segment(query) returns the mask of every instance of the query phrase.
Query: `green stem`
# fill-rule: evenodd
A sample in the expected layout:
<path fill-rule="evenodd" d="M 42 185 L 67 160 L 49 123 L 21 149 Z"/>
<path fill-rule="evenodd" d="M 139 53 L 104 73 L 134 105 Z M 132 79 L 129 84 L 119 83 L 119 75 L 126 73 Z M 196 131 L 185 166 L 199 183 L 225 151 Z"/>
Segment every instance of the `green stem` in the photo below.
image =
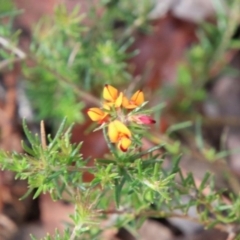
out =
<path fill-rule="evenodd" d="M 140 153 L 135 155 L 133 159 L 134 160 L 139 158 L 154 151 L 158 150 L 164 147 L 165 144 L 160 144 L 160 145 L 153 147 L 145 151 L 143 151 Z"/>

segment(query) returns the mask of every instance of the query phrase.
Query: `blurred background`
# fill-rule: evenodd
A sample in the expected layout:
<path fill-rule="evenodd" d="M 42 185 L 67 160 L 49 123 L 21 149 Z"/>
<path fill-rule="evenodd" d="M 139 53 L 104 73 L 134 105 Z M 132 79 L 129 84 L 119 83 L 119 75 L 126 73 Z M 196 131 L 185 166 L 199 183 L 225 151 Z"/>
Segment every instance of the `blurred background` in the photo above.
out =
<path fill-rule="evenodd" d="M 119 0 L 0 0 L 0 148 L 6 151 L 15 151 L 22 152 L 21 141 L 24 137 L 21 125 L 24 117 L 32 132 L 39 132 L 39 121 L 44 119 L 48 133 L 53 134 L 61 121 L 66 115 L 69 124 L 75 122 L 72 134 L 72 142 L 84 141 L 82 152 L 85 157 L 99 158 L 108 151 L 101 132 L 90 133 L 91 123 L 85 113 L 87 108 L 99 105 L 104 84 L 111 84 L 129 93 L 142 88 L 151 106 L 163 103 L 154 114 L 157 123 L 153 130 L 156 136 L 176 139 L 180 141 L 185 150 L 181 164 L 184 171 L 191 171 L 198 181 L 207 170 L 215 173 L 218 187 L 226 187 L 231 192 L 239 192 L 240 162 L 240 50 L 240 0 L 141 0 L 137 1 Z M 33 201 L 31 196 L 19 202 L 19 199 L 27 190 L 26 182 L 14 179 L 14 174 L 3 170 L 0 174 L 0 240 L 14 239 L 28 240 L 30 232 L 40 239 L 48 233 L 53 233 L 56 227 L 62 230 L 69 214 L 75 210 L 67 201 L 53 202 L 48 195 L 43 195 Z M 140 228 L 140 234 L 144 240 L 226 239 L 226 234 L 216 230 L 206 230 L 196 223 L 173 219 L 150 219 Z M 127 230 L 121 229 L 117 232 L 106 232 L 102 239 L 134 239 Z M 182 122 L 194 122 L 192 129 L 182 130 L 174 136 L 169 135 L 170 127 Z M 94 177 L 86 172 L 85 181 L 90 181 Z"/>

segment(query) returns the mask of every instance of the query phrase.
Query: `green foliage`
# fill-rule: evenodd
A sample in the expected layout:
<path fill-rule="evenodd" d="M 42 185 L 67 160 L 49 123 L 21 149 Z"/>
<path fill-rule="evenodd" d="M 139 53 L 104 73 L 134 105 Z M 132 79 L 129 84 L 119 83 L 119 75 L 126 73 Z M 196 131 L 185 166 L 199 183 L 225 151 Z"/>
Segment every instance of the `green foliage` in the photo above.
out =
<path fill-rule="evenodd" d="M 116 218 L 112 225 L 119 227 L 124 226 L 132 230 L 148 217 L 165 217 L 176 216 L 186 218 L 190 207 L 195 206 L 198 210 L 199 218 L 194 219 L 206 226 L 215 226 L 223 224 L 235 224 L 240 220 L 239 205 L 239 195 L 231 195 L 231 204 L 224 199 L 221 192 L 214 190 L 214 179 L 211 173 L 206 173 L 199 186 L 197 186 L 192 174 L 184 175 L 179 167 L 180 158 L 178 153 L 159 154 L 159 150 L 164 151 L 166 144 L 159 145 L 140 153 L 133 151 L 122 154 L 115 149 L 111 150 L 116 152 L 103 159 L 96 159 L 95 167 L 86 167 L 88 159 L 83 159 L 81 153 L 81 143 L 77 145 L 70 142 L 70 127 L 65 131 L 66 120 L 64 120 L 54 138 L 48 135 L 48 145 L 44 146 L 43 136 L 32 135 L 23 121 L 23 129 L 30 144 L 22 143 L 26 154 L 0 152 L 0 164 L 2 168 L 16 172 L 16 178 L 27 179 L 29 187 L 28 195 L 35 188 L 34 199 L 41 193 L 49 192 L 54 199 L 65 199 L 75 205 L 75 213 L 71 215 L 72 223 L 61 236 L 57 231 L 55 236 L 48 236 L 44 239 L 54 239 L 58 240 L 73 239 L 90 239 L 99 239 L 102 230 L 99 225 L 103 218 L 115 212 Z M 83 182 L 82 175 L 83 171 L 89 171 L 95 175 L 94 181 L 88 183 Z M 171 166 L 167 169 L 162 166 L 167 158 L 171 158 Z M 115 201 L 115 208 L 109 211 L 109 206 Z M 188 195 L 189 201 L 184 201 L 185 195 Z M 174 212 L 179 209 L 182 214 Z M 206 195 L 206 188 L 209 192 Z"/>
<path fill-rule="evenodd" d="M 230 11 L 227 11 L 225 6 L 219 1 L 212 1 L 214 7 L 217 15 L 214 22 L 202 22 L 196 32 L 196 34 L 198 41 L 192 45 L 186 55 L 186 59 L 178 65 L 178 70 L 176 75 L 177 87 L 176 85 L 164 87 L 160 90 L 160 94 L 168 101 L 170 100 L 175 111 L 191 115 L 196 114 L 196 110 L 199 103 L 203 102 L 207 97 L 207 93 L 205 89 L 206 84 L 214 80 L 223 74 L 228 75 L 234 75 L 239 74 L 239 71 L 235 69 L 229 69 L 229 50 L 233 50 L 239 49 L 240 43 L 240 39 L 232 39 L 237 29 L 239 21 L 240 1 L 236 0 L 227 2 Z"/>
<path fill-rule="evenodd" d="M 64 120 L 55 138 L 51 140 L 51 136 L 48 136 L 49 144 L 46 150 L 42 145 L 38 135 L 33 135 L 28 130 L 25 121 L 23 124 L 24 130 L 30 144 L 30 146 L 23 142 L 22 143 L 23 150 L 27 153 L 23 154 L 14 153 L 11 155 L 6 152 L 1 152 L 1 158 L 6 160 L 2 163 L 2 168 L 16 172 L 16 178 L 27 179 L 29 184 L 29 190 L 26 194 L 30 194 L 35 189 L 36 191 L 33 197 L 38 197 L 41 193 L 50 192 L 53 198 L 57 199 L 61 198 L 63 192 L 68 186 L 69 181 L 74 185 L 82 181 L 82 173 L 76 170 L 72 171 L 67 168 L 70 167 L 74 164 L 80 168 L 85 165 L 79 151 L 82 144 L 75 145 L 70 143 L 70 138 L 69 136 L 71 128 L 68 129 L 64 134 L 62 133 L 65 122 Z"/>
<path fill-rule="evenodd" d="M 0 9 L 0 18 L 2 18 L 6 16 L 9 16 L 10 12 L 11 14 L 14 9 L 14 5 L 12 1 L 10 0 L 1 0 Z"/>
<path fill-rule="evenodd" d="M 233 48 L 233 46 L 239 45 L 239 40 L 232 39 L 233 36 L 237 28 L 237 22 L 239 21 L 239 17 L 238 13 L 240 9 L 239 0 L 234 0 L 236 1 L 229 2 L 229 12 L 227 13 L 223 6 L 216 1 L 215 1 L 214 5 L 216 9 L 217 13 L 216 24 L 211 23 L 207 22 L 202 23 L 201 28 L 199 28 L 197 33 L 198 35 L 199 43 L 193 46 L 191 50 L 188 55 L 189 64 L 191 73 L 198 87 L 202 87 L 206 82 L 211 80 L 222 73 L 226 71 L 227 59 L 226 55 L 226 51 Z M 194 65 L 190 63 L 194 61 Z"/>
<path fill-rule="evenodd" d="M 16 15 L 21 14 L 19 13 L 21 12 L 14 9 L 12 1 L 4 1 L 4 4 L 0 4 L 0 46 L 1 44 L 0 53 L 0 71 L 3 69 L 8 68 L 12 68 L 12 64 L 18 57 L 21 61 L 25 56 L 21 51 L 16 51 L 17 48 L 20 31 L 16 31 L 14 32 L 12 31 L 13 27 L 13 22 Z"/>
<path fill-rule="evenodd" d="M 69 230 L 67 230 L 63 233 L 65 234 L 58 233 L 60 232 L 57 230 L 56 229 L 55 234 L 54 236 L 50 236 L 49 234 L 41 240 L 69 240 L 70 236 L 70 234 L 71 234 Z M 34 240 L 38 240 L 33 236 L 31 234 L 31 239 Z"/>
<path fill-rule="evenodd" d="M 99 239 L 105 228 L 100 224 L 114 213 L 115 217 L 108 227 L 124 227 L 137 237 L 137 230 L 148 217 L 178 217 L 195 221 L 207 227 L 215 227 L 228 232 L 238 226 L 240 219 L 240 197 L 237 191 L 230 193 L 222 189 L 216 190 L 214 175 L 207 172 L 199 184 L 191 173 L 184 173 L 179 166 L 182 154 L 188 155 L 193 152 L 191 147 L 186 147 L 174 134 L 180 130 L 194 126 L 193 121 L 184 121 L 169 127 L 164 135 L 147 134 L 143 129 L 133 125 L 131 129 L 137 133 L 132 137 L 133 147 L 125 153 L 119 152 L 108 139 L 106 125 L 100 126 L 111 153 L 95 160 L 95 164 L 92 168 L 87 165 L 90 159 L 84 159 L 80 152 L 83 144 L 71 144 L 71 127 L 66 129 L 67 122 L 81 122 L 84 117 L 81 112 L 89 99 L 99 102 L 89 92 L 99 95 L 100 86 L 107 82 L 121 85 L 131 80 L 127 67 L 126 60 L 134 54 L 126 51 L 132 43 L 131 33 L 137 28 L 143 31 L 149 31 L 145 23 L 151 4 L 146 0 L 141 1 L 137 4 L 126 0 L 104 0 L 100 2 L 105 10 L 97 21 L 93 21 L 98 13 L 93 7 L 89 14 L 89 25 L 86 24 L 85 16 L 79 13 L 79 8 L 75 8 L 69 13 L 63 5 L 57 6 L 53 18 L 43 18 L 34 28 L 33 39 L 27 56 L 33 64 L 31 67 L 25 63 L 24 70 L 27 91 L 32 104 L 37 113 L 37 119 L 46 118 L 56 121 L 68 115 L 68 119 L 63 121 L 54 137 L 48 136 L 46 146 L 44 134 L 40 136 L 31 134 L 24 120 L 23 127 L 28 142 L 22 142 L 24 153 L 0 151 L 0 165 L 2 169 L 10 170 L 16 173 L 16 178 L 28 180 L 29 190 L 24 197 L 32 193 L 34 199 L 42 193 L 49 192 L 54 200 L 63 199 L 74 205 L 75 211 L 70 217 L 65 233 L 60 234 L 57 230 L 54 236 L 46 236 L 43 240 Z M 196 104 L 203 101 L 207 95 L 203 85 L 226 70 L 225 54 L 226 50 L 240 47 L 239 41 L 231 39 L 237 23 L 236 19 L 239 14 L 239 0 L 234 0 L 231 7 L 232 19 L 220 12 L 216 24 L 204 23 L 198 30 L 199 42 L 192 46 L 187 56 L 187 61 L 179 66 L 177 74 L 177 87 L 161 90 L 166 98 L 173 97 L 173 109 L 183 113 L 194 114 Z M 0 35 L 6 43 L 0 51 L 0 58 L 7 61 L 3 66 L 9 66 L 22 56 L 15 48 L 18 42 L 18 32 L 12 33 L 12 19 L 18 13 L 10 1 L 0 7 L 0 19 L 8 17 L 7 25 L 0 25 Z M 195 140 L 191 142 L 198 151 L 193 157 L 201 155 L 205 160 L 213 163 L 229 153 L 206 146 L 197 123 Z M 149 138 L 156 145 L 146 150 L 142 150 L 142 136 Z M 83 181 L 83 174 L 86 170 L 94 175 L 94 181 L 87 183 Z M 198 214 L 193 218 L 189 216 L 189 210 L 194 207 Z M 163 106 L 161 104 L 155 108 L 156 115 L 161 115 Z M 133 114 L 142 109 L 144 105 L 132 110 Z M 226 174 L 230 183 L 232 175 L 226 170 Z M 140 113 L 150 113 L 146 110 Z"/>
<path fill-rule="evenodd" d="M 67 115 L 69 122 L 75 121 L 80 122 L 84 119 L 81 113 L 84 103 L 79 101 L 82 95 L 77 89 L 84 91 L 97 91 L 107 79 L 108 83 L 121 84 L 131 80 L 127 68 L 126 60 L 130 57 L 132 53 L 127 53 L 127 48 L 131 45 L 133 41 L 129 34 L 137 27 L 141 27 L 144 23 L 146 18 L 147 10 L 146 6 L 148 1 L 141 1 L 137 7 L 127 1 L 117 1 L 115 2 L 102 2 L 103 6 L 97 6 L 106 8 L 99 20 L 95 21 L 98 10 L 93 7 L 86 21 L 84 14 L 80 14 L 80 9 L 76 6 L 70 14 L 62 4 L 56 7 L 54 16 L 52 18 L 46 17 L 40 21 L 34 29 L 33 38 L 31 44 L 29 56 L 36 64 L 35 66 L 30 68 L 26 66 L 24 71 L 25 75 L 29 80 L 26 86 L 34 107 L 38 112 L 38 120 L 46 118 L 60 119 Z M 114 27 L 113 23 L 119 21 L 126 27 L 120 28 Z M 126 28 L 129 29 L 128 33 L 124 33 Z"/>

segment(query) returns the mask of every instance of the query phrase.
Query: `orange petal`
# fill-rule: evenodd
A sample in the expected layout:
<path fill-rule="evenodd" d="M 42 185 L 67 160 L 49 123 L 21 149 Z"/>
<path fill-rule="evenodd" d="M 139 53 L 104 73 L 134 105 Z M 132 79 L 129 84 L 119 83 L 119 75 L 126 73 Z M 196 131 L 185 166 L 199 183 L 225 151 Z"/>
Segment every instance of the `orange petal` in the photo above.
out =
<path fill-rule="evenodd" d="M 122 106 L 126 108 L 129 104 L 129 101 L 126 96 L 123 95 L 122 104 Z"/>
<path fill-rule="evenodd" d="M 115 101 L 117 99 L 118 95 L 118 90 L 110 85 L 106 84 L 103 90 L 103 98 L 108 101 Z"/>
<path fill-rule="evenodd" d="M 130 102 L 132 102 L 136 104 L 134 105 L 140 106 L 144 101 L 144 95 L 142 91 L 140 90 L 138 90 L 138 91 L 134 93 L 130 100 Z"/>
<path fill-rule="evenodd" d="M 122 137 L 118 143 L 118 145 L 117 145 L 120 150 L 124 152 L 126 152 L 131 144 L 131 140 L 127 137 Z"/>
<path fill-rule="evenodd" d="M 127 109 L 133 109 L 139 106 L 135 104 L 129 104 L 124 107 Z"/>
<path fill-rule="evenodd" d="M 88 109 L 87 113 L 91 120 L 94 121 L 100 121 L 107 116 L 107 113 L 103 112 L 101 109 L 97 108 L 91 108 L 89 109 Z"/>

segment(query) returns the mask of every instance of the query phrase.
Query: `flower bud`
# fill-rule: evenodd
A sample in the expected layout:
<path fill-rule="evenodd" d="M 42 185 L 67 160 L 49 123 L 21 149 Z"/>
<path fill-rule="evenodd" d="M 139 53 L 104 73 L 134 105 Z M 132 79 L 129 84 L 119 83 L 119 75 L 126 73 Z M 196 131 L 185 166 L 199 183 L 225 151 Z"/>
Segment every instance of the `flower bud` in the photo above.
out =
<path fill-rule="evenodd" d="M 134 115 L 129 118 L 129 121 L 132 121 L 138 124 L 148 125 L 156 123 L 156 121 L 151 117 L 147 115 L 141 114 L 137 115 Z"/>

